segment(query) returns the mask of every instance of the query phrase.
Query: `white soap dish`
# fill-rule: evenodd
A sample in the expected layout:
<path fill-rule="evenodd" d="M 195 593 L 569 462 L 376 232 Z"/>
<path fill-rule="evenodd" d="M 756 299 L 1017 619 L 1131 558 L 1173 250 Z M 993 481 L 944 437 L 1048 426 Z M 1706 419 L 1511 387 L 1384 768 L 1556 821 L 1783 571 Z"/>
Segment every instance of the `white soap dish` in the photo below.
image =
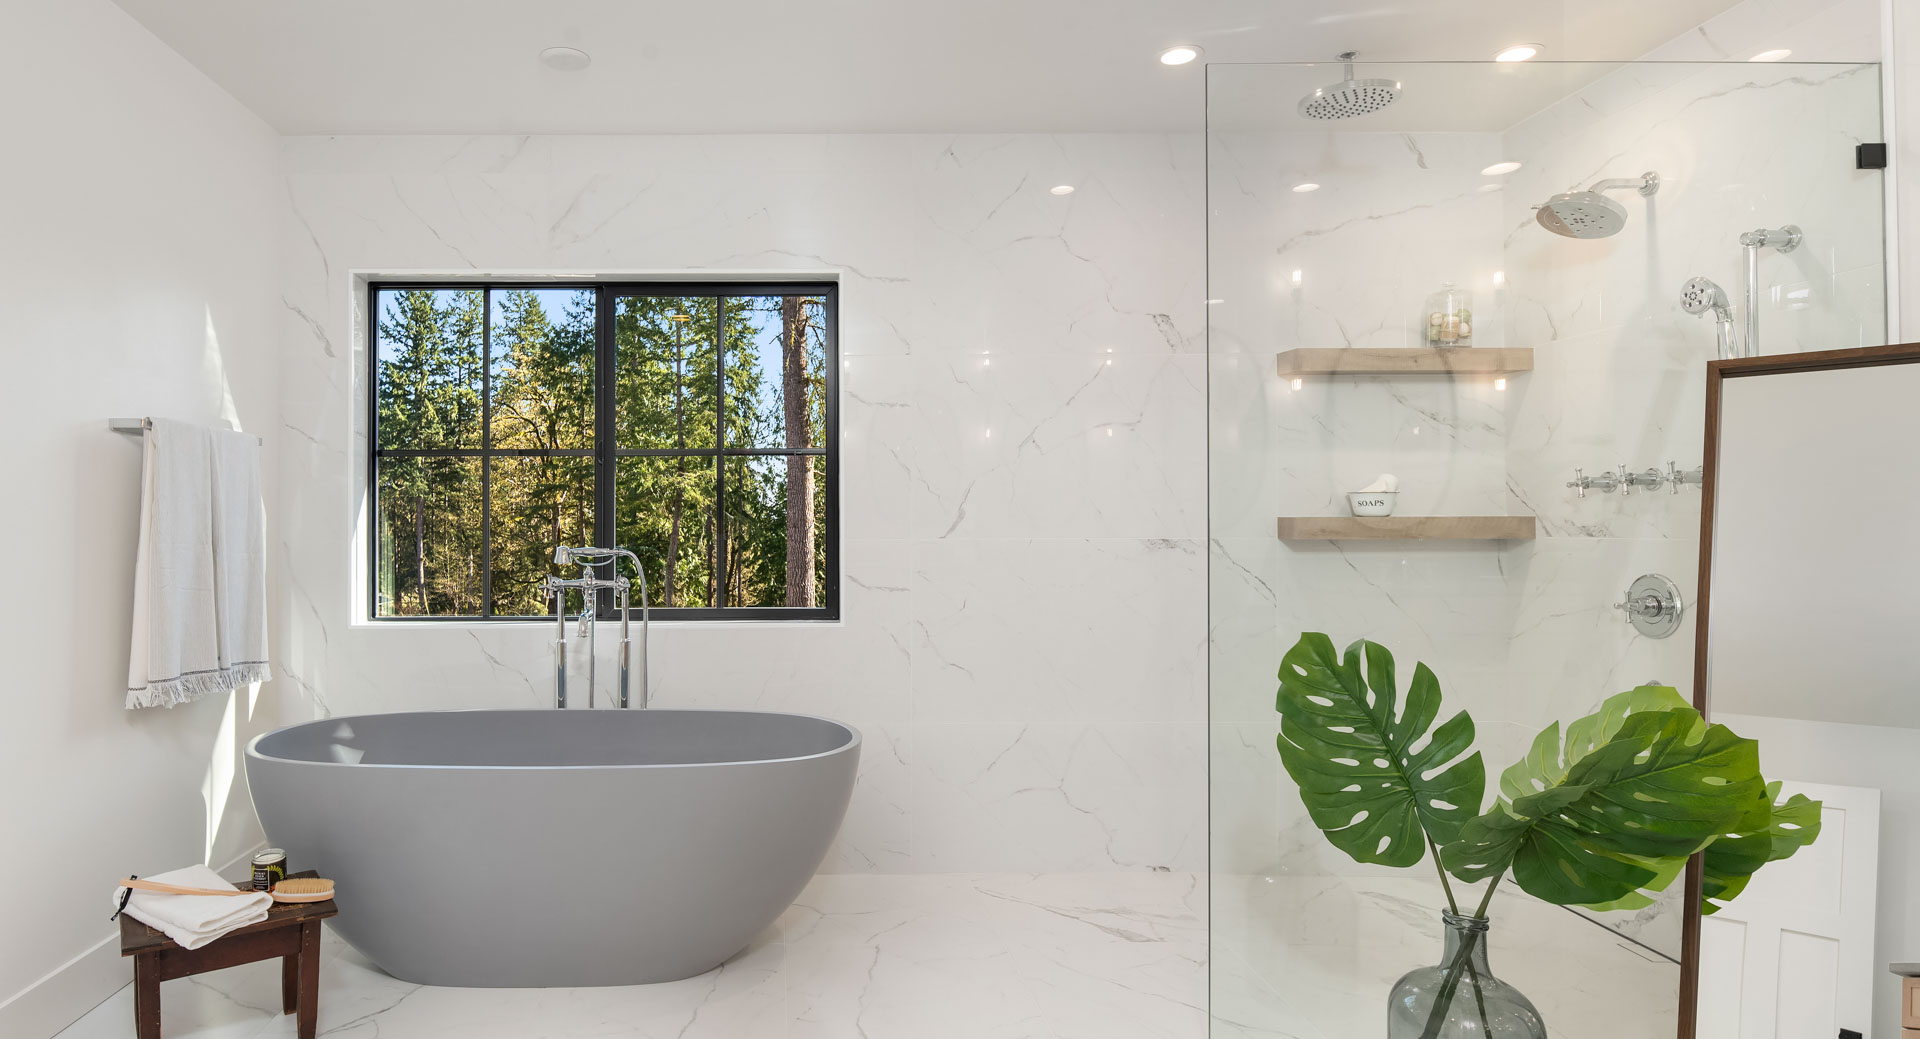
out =
<path fill-rule="evenodd" d="M 1393 512 L 1398 491 L 1355 491 L 1347 494 L 1350 511 L 1355 517 L 1381 517 L 1390 516 Z"/>

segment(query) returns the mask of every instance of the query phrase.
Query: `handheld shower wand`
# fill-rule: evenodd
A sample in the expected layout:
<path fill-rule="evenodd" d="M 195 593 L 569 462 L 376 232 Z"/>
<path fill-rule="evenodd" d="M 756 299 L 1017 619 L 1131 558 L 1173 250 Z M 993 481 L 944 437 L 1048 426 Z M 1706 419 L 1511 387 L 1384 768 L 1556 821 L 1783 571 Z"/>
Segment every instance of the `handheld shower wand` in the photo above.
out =
<path fill-rule="evenodd" d="M 1719 359 L 1729 359 L 1738 355 L 1738 346 L 1730 303 L 1724 290 L 1716 283 L 1704 277 L 1695 277 L 1685 283 L 1681 296 L 1681 306 L 1688 314 L 1701 315 L 1710 313 L 1715 317 L 1718 354 Z"/>

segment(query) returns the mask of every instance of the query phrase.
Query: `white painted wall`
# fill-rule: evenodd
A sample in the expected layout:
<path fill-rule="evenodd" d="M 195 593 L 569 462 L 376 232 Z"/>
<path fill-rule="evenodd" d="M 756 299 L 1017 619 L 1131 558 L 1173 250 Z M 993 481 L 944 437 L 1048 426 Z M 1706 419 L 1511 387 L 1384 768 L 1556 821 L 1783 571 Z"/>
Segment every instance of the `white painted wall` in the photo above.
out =
<path fill-rule="evenodd" d="M 0 1035 L 48 1035 L 127 980 L 104 908 L 114 875 L 146 874 L 209 859 L 217 866 L 249 850 L 258 840 L 235 748 L 274 720 L 273 693 L 132 713 L 123 710 L 139 474 L 138 440 L 106 431 L 109 415 L 162 415 L 210 423 L 228 420 L 277 440 L 276 140 L 268 128 L 106 0 L 5 0 L 0 16 L 14 45 L 0 68 L 8 156 L 0 175 L 0 347 L 6 366 L 8 448 L 0 472 L 14 504 L 0 512 L 0 541 L 17 547 L 0 621 L 8 679 L 0 685 L 0 789 L 6 790 L 6 855 L 0 859 Z M 44 986 L 35 984 L 78 956 L 81 963 Z"/>
<path fill-rule="evenodd" d="M 830 714 L 860 727 L 867 738 L 851 813 L 825 868 L 837 871 L 1199 870 L 1204 862 L 1204 517 L 1200 167 L 1197 139 L 1156 136 L 937 136 L 612 137 L 290 137 L 285 144 L 285 530 L 273 553 L 291 582 L 286 664 L 315 709 L 337 715 L 428 708 L 546 706 L 552 702 L 550 630 L 541 624 L 367 624 L 355 570 L 363 497 L 364 298 L 354 272 L 805 272 L 839 277 L 841 284 L 844 621 L 836 624 L 677 624 L 655 628 L 653 686 L 656 706 L 757 708 Z"/>
<path fill-rule="evenodd" d="M 1738 714 L 1740 696 L 1722 688 L 1715 699 L 1734 705 L 1731 711 L 1715 711 L 1713 718 L 1761 744 L 1763 766 L 1769 777 L 1876 789 L 1881 792 L 1877 897 L 1873 971 L 1873 1036 L 1900 1036 L 1901 979 L 1885 970 L 1891 962 L 1910 962 L 1920 946 L 1920 780 L 1912 767 L 1920 758 L 1920 729 L 1887 725 L 1860 725 Z M 1820 690 L 1822 699 L 1846 694 L 1850 687 L 1842 683 Z M 1737 654 L 1751 645 L 1744 638 L 1723 641 Z"/>
<path fill-rule="evenodd" d="M 1714 717 L 1760 743 L 1768 777 L 1872 788 L 1882 791 L 1874 990 L 1875 1035 L 1898 1035 L 1899 982 L 1884 966 L 1920 955 L 1920 774 L 1920 719 L 1914 715 L 1910 642 L 1920 616 L 1910 591 L 1920 576 L 1920 558 L 1910 537 L 1917 493 L 1904 478 L 1919 433 L 1910 403 L 1920 388 L 1920 364 L 1787 374 L 1729 381 L 1723 392 L 1708 685 Z"/>

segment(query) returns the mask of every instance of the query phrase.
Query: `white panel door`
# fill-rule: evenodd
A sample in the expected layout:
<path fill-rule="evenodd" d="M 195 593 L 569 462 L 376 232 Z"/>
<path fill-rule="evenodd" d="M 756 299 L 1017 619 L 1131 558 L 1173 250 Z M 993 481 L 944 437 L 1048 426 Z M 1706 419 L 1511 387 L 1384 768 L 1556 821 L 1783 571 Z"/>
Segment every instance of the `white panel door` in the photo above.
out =
<path fill-rule="evenodd" d="M 1698 1039 L 1836 1039 L 1843 1027 L 1871 1038 L 1874 924 L 1880 794 L 1878 790 L 1789 782 L 1783 783 L 1783 796 L 1798 793 L 1823 801 L 1822 831 L 1816 842 L 1791 858 L 1765 866 L 1733 903 L 1702 920 Z"/>

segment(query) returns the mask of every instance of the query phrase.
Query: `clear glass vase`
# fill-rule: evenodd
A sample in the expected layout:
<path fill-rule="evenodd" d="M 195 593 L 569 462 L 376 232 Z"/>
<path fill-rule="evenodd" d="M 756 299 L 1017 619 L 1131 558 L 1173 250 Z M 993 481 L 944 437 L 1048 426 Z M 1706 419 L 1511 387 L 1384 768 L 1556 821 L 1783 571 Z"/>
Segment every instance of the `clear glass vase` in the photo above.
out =
<path fill-rule="evenodd" d="M 1487 941 L 1488 920 L 1442 912 L 1445 934 L 1444 952 L 1439 965 L 1416 969 L 1403 976 L 1392 989 L 1388 1006 L 1388 1039 L 1546 1039 L 1547 1033 L 1539 1012 L 1522 993 L 1496 978 L 1488 968 Z"/>

